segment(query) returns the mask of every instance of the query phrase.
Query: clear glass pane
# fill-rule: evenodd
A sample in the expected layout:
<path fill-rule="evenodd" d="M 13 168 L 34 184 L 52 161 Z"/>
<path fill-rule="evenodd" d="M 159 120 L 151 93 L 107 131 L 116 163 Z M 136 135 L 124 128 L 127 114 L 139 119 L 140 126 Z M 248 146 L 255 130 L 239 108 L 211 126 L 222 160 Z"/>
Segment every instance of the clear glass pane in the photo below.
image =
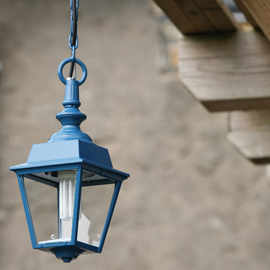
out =
<path fill-rule="evenodd" d="M 31 174 L 24 177 L 27 196 L 38 243 L 51 244 L 58 242 L 71 242 L 72 225 L 74 205 L 75 187 L 77 170 L 64 170 L 66 171 L 50 172 Z"/>
<path fill-rule="evenodd" d="M 83 184 L 82 190 L 81 201 L 81 210 L 79 222 L 78 233 L 77 240 L 98 247 L 100 243 L 101 236 L 106 219 L 108 211 L 114 190 L 114 183 L 108 180 L 106 181 L 112 184 L 91 185 L 87 186 Z M 84 170 L 83 175 L 83 183 L 88 178 L 98 180 L 103 182 L 107 182 L 99 176 L 96 176 Z"/>
<path fill-rule="evenodd" d="M 58 221 L 57 198 L 57 187 L 55 187 L 32 180 L 25 176 L 24 181 L 26 192 L 31 213 L 36 236 L 38 242 L 55 239 L 58 235 Z"/>

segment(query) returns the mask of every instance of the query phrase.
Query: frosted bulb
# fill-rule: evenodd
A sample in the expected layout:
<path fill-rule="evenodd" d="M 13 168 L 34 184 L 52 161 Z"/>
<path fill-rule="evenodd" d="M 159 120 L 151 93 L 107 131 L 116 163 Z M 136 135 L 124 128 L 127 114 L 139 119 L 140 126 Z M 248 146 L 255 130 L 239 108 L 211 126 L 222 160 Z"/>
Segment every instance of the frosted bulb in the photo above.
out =
<path fill-rule="evenodd" d="M 58 172 L 59 184 L 59 215 L 61 220 L 67 221 L 71 220 L 73 215 L 74 201 L 75 182 L 76 180 L 76 171 L 74 170 L 69 170 L 65 171 L 60 171 Z"/>

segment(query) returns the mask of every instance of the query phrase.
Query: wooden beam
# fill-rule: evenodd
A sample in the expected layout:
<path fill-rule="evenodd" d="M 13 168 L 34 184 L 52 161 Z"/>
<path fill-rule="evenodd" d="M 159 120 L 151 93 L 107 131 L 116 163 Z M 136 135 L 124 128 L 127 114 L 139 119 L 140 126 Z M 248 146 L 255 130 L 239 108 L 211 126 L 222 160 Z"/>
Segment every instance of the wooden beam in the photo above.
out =
<path fill-rule="evenodd" d="M 184 34 L 212 33 L 214 32 L 231 31 L 238 29 L 238 25 L 227 7 L 221 0 L 155 0 L 155 1 L 167 15 L 180 31 Z"/>
<path fill-rule="evenodd" d="M 259 29 L 260 28 L 258 24 L 251 14 L 246 6 L 242 1 L 243 0 L 234 0 L 238 7 L 242 12 L 245 16 L 247 20 L 255 29 Z"/>
<path fill-rule="evenodd" d="M 228 139 L 233 146 L 246 158 L 256 164 L 270 164 L 270 110 L 262 110 L 260 111 L 232 112 L 230 114 L 228 126 L 229 128 Z"/>
<path fill-rule="evenodd" d="M 166 14 L 179 30 L 184 34 L 198 33 L 199 31 L 196 27 L 183 12 L 175 2 L 176 1 L 170 0 L 155 0 L 155 1 Z"/>
<path fill-rule="evenodd" d="M 270 1 L 268 0 L 241 0 L 246 6 L 251 14 L 258 24 L 269 40 L 270 40 Z"/>
<path fill-rule="evenodd" d="M 233 15 L 229 9 L 224 3 L 222 0 L 195 0 L 198 6 L 199 6 L 216 28 L 217 32 L 221 31 L 231 31 L 239 28 L 238 24 L 235 20 Z"/>
<path fill-rule="evenodd" d="M 223 111 L 261 109 L 270 108 L 270 45 L 268 41 L 262 33 L 257 31 L 250 31 L 246 32 L 238 31 L 234 33 L 228 33 L 196 36 L 192 37 L 181 37 L 179 45 L 179 77 L 186 87 L 192 94 L 199 101 L 210 111 L 214 112 Z"/>
<path fill-rule="evenodd" d="M 216 29 L 212 23 L 197 3 L 191 0 L 177 0 L 175 1 L 179 7 L 186 15 L 189 19 L 196 27 L 200 33 L 207 33 L 216 32 Z"/>

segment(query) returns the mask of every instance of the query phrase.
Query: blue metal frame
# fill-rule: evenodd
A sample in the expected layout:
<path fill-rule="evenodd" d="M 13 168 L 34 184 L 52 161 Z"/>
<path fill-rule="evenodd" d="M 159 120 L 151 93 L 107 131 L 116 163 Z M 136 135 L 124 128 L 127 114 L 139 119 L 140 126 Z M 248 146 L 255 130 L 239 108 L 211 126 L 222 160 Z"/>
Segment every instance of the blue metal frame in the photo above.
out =
<path fill-rule="evenodd" d="M 31 241 L 33 248 L 35 248 L 37 242 L 35 232 L 30 209 L 28 202 L 25 188 L 24 184 L 24 180 L 22 175 L 18 175 L 18 181 L 21 194 L 23 204 L 25 212 L 29 232 Z"/>
<path fill-rule="evenodd" d="M 121 186 L 121 184 L 123 183 L 119 182 L 115 184 L 115 188 L 114 191 L 110 205 L 107 216 L 104 227 L 101 237 L 100 244 L 98 250 L 99 254 L 102 251 L 105 240 L 108 230 L 111 220 L 114 210 L 118 196 Z"/>
<path fill-rule="evenodd" d="M 82 175 L 83 169 L 93 173 L 97 174 L 97 165 L 93 170 L 93 166 L 83 162 L 80 163 L 75 163 L 37 167 L 38 166 L 31 166 L 24 164 L 24 166 L 17 166 L 21 169 L 13 169 L 17 174 L 24 208 L 27 222 L 32 245 L 34 249 L 39 249 L 45 251 L 49 251 L 55 254 L 57 258 L 61 258 L 65 261 L 69 261 L 83 253 L 87 253 L 90 251 L 97 253 L 101 253 L 103 248 L 106 237 L 113 213 L 116 203 L 123 179 L 121 180 L 112 173 L 113 177 L 108 177 L 102 170 L 98 170 L 98 174 L 107 178 L 109 180 L 97 180 L 91 185 L 108 184 L 114 184 L 115 186 L 111 201 L 102 233 L 100 242 L 98 247 L 81 242 L 77 240 L 79 215 L 81 199 L 82 179 Z M 70 169 L 77 169 L 73 219 L 71 241 L 69 242 L 65 242 L 61 241 L 47 244 L 38 244 L 35 231 L 24 183 L 24 176 L 34 181 L 38 181 L 42 183 L 56 187 L 58 190 L 58 185 L 54 184 L 46 183 L 38 177 L 31 175 L 36 173 L 58 171 Z M 126 174 L 122 173 L 126 176 Z"/>
<path fill-rule="evenodd" d="M 72 228 L 72 232 L 71 239 L 72 243 L 76 244 L 78 232 L 79 215 L 81 202 L 81 197 L 82 179 L 82 168 L 80 167 L 77 172 L 76 179 L 75 195 L 74 206 L 73 221 Z"/>

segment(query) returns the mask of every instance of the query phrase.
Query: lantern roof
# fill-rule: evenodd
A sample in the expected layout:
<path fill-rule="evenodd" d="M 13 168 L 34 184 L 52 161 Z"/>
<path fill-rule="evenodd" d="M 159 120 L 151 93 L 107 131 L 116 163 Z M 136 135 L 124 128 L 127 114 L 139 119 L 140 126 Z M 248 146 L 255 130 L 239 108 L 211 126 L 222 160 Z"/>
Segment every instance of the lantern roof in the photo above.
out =
<path fill-rule="evenodd" d="M 94 144 L 89 136 L 81 131 L 80 126 L 81 122 L 86 119 L 86 115 L 80 112 L 78 108 L 80 106 L 79 95 L 79 85 L 83 82 L 87 75 L 87 71 L 85 66 L 80 60 L 76 59 L 76 62 L 82 67 L 83 73 L 83 78 L 79 81 L 73 78 L 69 78 L 63 81 L 66 86 L 65 91 L 65 98 L 63 102 L 64 110 L 56 115 L 57 120 L 61 121 L 62 127 L 60 131 L 52 135 L 50 139 L 47 143 L 35 144 L 32 147 L 30 154 L 26 163 L 10 167 L 10 170 L 18 172 L 21 170 L 30 169 L 40 167 L 50 167 L 60 165 L 65 165 L 77 163 L 88 165 L 95 169 L 98 169 L 101 173 L 105 171 L 113 173 L 115 179 L 122 181 L 129 177 L 129 174 L 113 169 L 113 168 L 109 153 L 107 149 Z M 62 72 L 63 66 L 71 60 L 69 59 L 65 59 L 59 66 L 58 73 L 63 77 Z"/>
<path fill-rule="evenodd" d="M 98 146 L 91 142 L 87 142 L 80 140 L 64 140 L 53 143 L 49 143 L 35 144 L 33 145 L 29 156 L 27 162 L 16 166 L 10 167 L 10 170 L 15 171 L 34 168 L 39 167 L 61 165 L 67 164 L 82 163 L 93 166 L 102 170 L 102 169 L 119 175 L 123 180 L 130 176 L 129 174 L 113 169 L 111 161 L 108 150 L 105 148 Z"/>

